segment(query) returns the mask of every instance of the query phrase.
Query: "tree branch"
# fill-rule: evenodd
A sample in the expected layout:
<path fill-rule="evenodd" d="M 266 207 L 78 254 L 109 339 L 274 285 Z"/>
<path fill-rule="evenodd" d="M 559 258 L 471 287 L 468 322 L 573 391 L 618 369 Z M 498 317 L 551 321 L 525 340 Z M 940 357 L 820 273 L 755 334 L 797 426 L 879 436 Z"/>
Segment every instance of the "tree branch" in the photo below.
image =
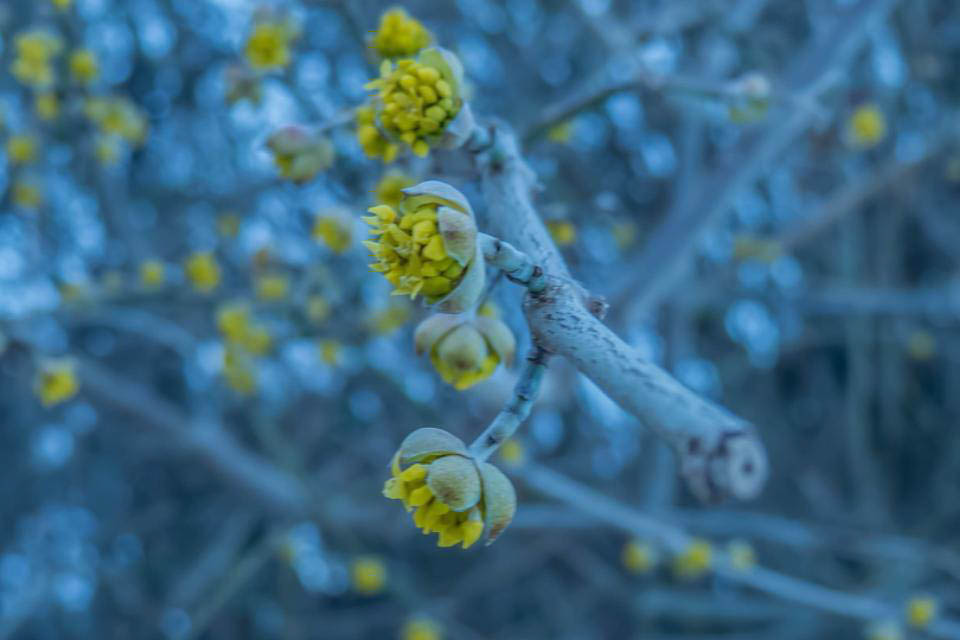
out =
<path fill-rule="evenodd" d="M 571 279 L 567 268 L 530 200 L 532 175 L 520 156 L 514 135 L 499 124 L 490 131 L 489 145 L 477 153 L 488 210 L 487 223 L 494 232 L 528 255 L 548 275 L 545 291 L 526 295 L 525 310 L 535 342 L 548 351 L 566 357 L 610 397 L 670 443 L 681 460 L 681 472 L 700 499 L 714 500 L 729 496 L 745 499 L 756 495 L 767 478 L 766 454 L 752 426 L 690 391 L 653 363 L 648 362 L 599 321 L 605 310 L 604 302 L 591 296 Z"/>

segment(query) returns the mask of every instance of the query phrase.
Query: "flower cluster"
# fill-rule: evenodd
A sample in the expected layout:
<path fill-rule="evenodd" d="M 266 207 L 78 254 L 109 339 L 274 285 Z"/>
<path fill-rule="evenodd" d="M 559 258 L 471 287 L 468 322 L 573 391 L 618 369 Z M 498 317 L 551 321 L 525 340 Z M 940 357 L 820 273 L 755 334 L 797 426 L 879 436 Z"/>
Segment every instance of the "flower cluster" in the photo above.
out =
<path fill-rule="evenodd" d="M 266 328 L 251 322 L 249 306 L 241 302 L 233 302 L 225 305 L 218 309 L 216 317 L 217 327 L 225 341 L 225 346 L 222 373 L 228 386 L 239 394 L 246 395 L 256 392 L 257 384 L 255 361 L 257 357 L 264 355 L 271 349 L 273 341 L 269 332 Z"/>
<path fill-rule="evenodd" d="M 220 267 L 212 253 L 208 252 L 195 252 L 188 257 L 184 264 L 184 271 L 187 278 L 199 293 L 209 293 L 219 286 L 221 275 Z"/>
<path fill-rule="evenodd" d="M 346 215 L 338 209 L 331 209 L 322 213 L 315 218 L 312 233 L 314 240 L 325 245 L 334 252 L 339 254 L 348 250 L 353 245 L 353 221 Z"/>
<path fill-rule="evenodd" d="M 355 112 L 356 132 L 356 137 L 364 152 L 368 157 L 381 159 L 385 164 L 390 164 L 395 160 L 400 147 L 386 138 L 377 127 L 376 120 L 376 111 L 373 106 L 365 105 L 357 108 Z"/>
<path fill-rule="evenodd" d="M 376 260 L 370 266 L 372 270 L 381 272 L 395 288 L 395 294 L 415 297 L 422 294 L 430 304 L 436 304 L 439 310 L 452 313 L 462 312 L 474 304 L 482 291 L 485 278 L 483 260 L 477 241 L 477 231 L 472 210 L 464 196 L 450 185 L 436 181 L 428 181 L 403 190 L 403 196 L 397 208 L 382 204 L 368 209 L 372 215 L 364 218 L 377 240 L 364 243 Z"/>
<path fill-rule="evenodd" d="M 77 49 L 71 53 L 68 64 L 71 76 L 74 82 L 83 86 L 88 86 L 94 82 L 99 75 L 99 65 L 96 57 L 94 53 L 88 49 Z"/>
<path fill-rule="evenodd" d="M 11 74 L 23 84 L 36 89 L 47 89 L 54 85 L 55 79 L 54 60 L 63 51 L 63 43 L 60 37 L 48 31 L 39 29 L 20 33 L 14 40 L 16 56 L 11 66 Z"/>
<path fill-rule="evenodd" d="M 678 578 L 688 580 L 700 578 L 710 570 L 713 564 L 713 548 L 709 541 L 696 538 L 689 541 L 685 549 L 673 558 L 673 571 Z"/>
<path fill-rule="evenodd" d="M 432 146 L 455 147 L 463 143 L 473 129 L 473 118 L 461 95 L 462 71 L 460 63 L 452 53 L 438 48 L 422 50 L 416 59 L 406 58 L 393 62 L 386 60 L 381 64 L 380 77 L 368 83 L 367 88 L 374 90 L 377 117 L 380 128 L 389 138 L 403 142 L 418 156 L 427 156 Z M 360 139 L 366 149 L 371 140 Z M 373 135 L 367 130 L 368 137 Z"/>
<path fill-rule="evenodd" d="M 413 55 L 430 44 L 431 35 L 421 22 L 412 17 L 402 8 L 394 8 L 385 12 L 381 17 L 379 26 L 372 39 L 370 45 L 381 57 L 388 58 Z"/>
<path fill-rule="evenodd" d="M 454 386 L 458 390 L 464 390 L 489 377 L 501 362 L 507 365 L 512 363 L 515 350 L 515 339 L 509 328 L 500 320 L 494 317 L 436 314 L 423 321 L 416 329 L 414 339 L 417 355 L 428 353 L 433 365 L 445 382 Z"/>
<path fill-rule="evenodd" d="M 462 441 L 445 430 L 427 427 L 419 429 L 408 435 L 393 458 L 391 465 L 392 476 L 385 484 L 383 494 L 388 498 L 401 500 L 406 510 L 413 513 L 413 522 L 424 534 L 439 533 L 438 546 L 447 547 L 459 544 L 465 549 L 473 545 L 485 533 L 486 544 L 491 544 L 512 520 L 516 507 L 516 496 L 513 486 L 504 474 L 492 464 L 473 458 Z"/>
<path fill-rule="evenodd" d="M 141 146 L 146 139 L 148 125 L 146 117 L 140 109 L 126 97 L 120 96 L 92 97 L 87 99 L 84 106 L 85 115 L 99 128 L 102 134 L 109 136 L 116 136 L 135 146 Z"/>
<path fill-rule="evenodd" d="M 251 33 L 246 42 L 244 50 L 248 64 L 256 71 L 270 71 L 284 68 L 291 63 L 291 45 L 299 35 L 299 30 L 293 21 L 276 16 L 263 15 L 255 24 Z"/>

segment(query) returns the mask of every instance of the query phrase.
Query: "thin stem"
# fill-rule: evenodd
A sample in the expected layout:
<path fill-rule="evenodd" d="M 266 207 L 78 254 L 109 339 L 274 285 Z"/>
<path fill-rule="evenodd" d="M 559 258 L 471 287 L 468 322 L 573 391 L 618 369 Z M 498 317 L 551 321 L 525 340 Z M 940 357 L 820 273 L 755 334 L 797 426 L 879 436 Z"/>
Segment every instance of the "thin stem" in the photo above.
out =
<path fill-rule="evenodd" d="M 503 240 L 482 233 L 477 237 L 486 263 L 499 269 L 513 282 L 526 286 L 532 295 L 540 294 L 546 287 L 546 278 L 542 269 L 526 254 Z"/>
<path fill-rule="evenodd" d="M 534 402 L 538 394 L 549 353 L 534 343 L 524 368 L 515 386 L 513 396 L 484 432 L 477 437 L 470 447 L 470 451 L 477 460 L 486 460 L 502 445 L 504 441 L 511 437 L 529 415 Z"/>

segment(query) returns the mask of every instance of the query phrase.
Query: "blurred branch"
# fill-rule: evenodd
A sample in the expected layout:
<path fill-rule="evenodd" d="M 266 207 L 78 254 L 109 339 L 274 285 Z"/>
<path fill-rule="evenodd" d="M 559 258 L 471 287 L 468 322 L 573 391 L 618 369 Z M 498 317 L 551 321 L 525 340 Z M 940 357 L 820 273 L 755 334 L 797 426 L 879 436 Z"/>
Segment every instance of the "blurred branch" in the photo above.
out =
<path fill-rule="evenodd" d="M 641 514 L 605 495 L 595 491 L 560 474 L 539 466 L 530 464 L 518 471 L 517 475 L 532 489 L 572 506 L 630 534 L 652 539 L 673 553 L 681 552 L 691 541 L 691 537 L 682 530 Z M 900 607 L 873 598 L 842 592 L 759 567 L 746 570 L 734 569 L 722 552 L 714 551 L 719 556 L 713 570 L 726 579 L 782 599 L 841 616 L 873 621 L 899 617 Z M 941 618 L 933 621 L 926 631 L 932 638 L 960 639 L 960 623 Z"/>
<path fill-rule="evenodd" d="M 760 177 L 771 165 L 774 159 L 814 122 L 816 113 L 808 109 L 795 109 L 791 112 L 781 109 L 769 115 L 767 127 L 745 133 L 737 146 L 728 154 L 726 163 L 700 181 L 701 186 L 686 207 L 667 217 L 651 235 L 646 247 L 638 257 L 625 267 L 625 271 L 638 274 L 614 296 L 614 304 L 621 316 L 633 309 L 650 309 L 669 293 L 676 290 L 677 283 L 684 274 L 703 231 L 726 211 L 734 197 L 745 187 Z M 828 28 L 810 42 L 780 83 L 775 83 L 775 91 L 797 96 L 803 102 L 812 101 L 832 83 L 865 41 L 872 27 L 887 16 L 898 0 L 862 0 L 850 7 L 840 10 Z"/>
<path fill-rule="evenodd" d="M 530 201 L 532 174 L 520 155 L 514 136 L 499 124 L 492 129 L 489 144 L 477 152 L 488 211 L 487 222 L 497 234 L 528 255 L 547 274 L 547 290 L 527 297 L 525 311 L 535 341 L 547 351 L 566 357 L 611 398 L 670 443 L 681 460 L 681 472 L 693 490 L 701 499 L 716 499 L 725 495 L 748 498 L 757 494 L 766 477 L 766 456 L 752 426 L 690 391 L 653 363 L 646 361 L 600 321 L 606 305 L 571 280 L 568 269 Z"/>
<path fill-rule="evenodd" d="M 177 408 L 144 387 L 119 376 L 100 364 L 84 358 L 79 363 L 79 376 L 84 387 L 105 402 L 143 419 L 137 424 L 151 429 L 170 441 L 174 446 L 196 456 L 226 480 L 260 502 L 270 511 L 288 515 L 307 514 L 315 508 L 314 501 L 307 488 L 295 477 L 275 467 L 269 462 L 246 450 L 213 418 L 198 419 L 185 415 Z"/>

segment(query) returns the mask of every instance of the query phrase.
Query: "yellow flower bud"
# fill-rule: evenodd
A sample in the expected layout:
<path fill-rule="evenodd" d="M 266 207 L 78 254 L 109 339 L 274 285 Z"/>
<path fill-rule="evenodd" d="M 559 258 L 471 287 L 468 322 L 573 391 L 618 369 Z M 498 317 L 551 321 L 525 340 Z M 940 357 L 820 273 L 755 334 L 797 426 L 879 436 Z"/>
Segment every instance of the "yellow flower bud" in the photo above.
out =
<path fill-rule="evenodd" d="M 77 393 L 79 386 L 75 371 L 75 362 L 69 358 L 56 358 L 41 362 L 34 384 L 34 391 L 44 407 L 51 407 L 69 400 Z"/>
<path fill-rule="evenodd" d="M 403 196 L 402 190 L 414 185 L 415 181 L 409 176 L 403 173 L 396 171 L 390 171 L 380 179 L 376 186 L 375 192 L 376 202 L 386 204 L 394 208 L 398 207 Z"/>
<path fill-rule="evenodd" d="M 501 362 L 511 365 L 515 350 L 515 339 L 508 327 L 499 319 L 482 316 L 470 319 L 455 315 L 437 314 L 423 321 L 415 331 L 414 340 L 417 354 L 429 353 L 431 362 L 444 380 L 459 390 L 464 390 L 489 377 Z"/>
<path fill-rule="evenodd" d="M 20 166 L 32 164 L 36 161 L 38 153 L 38 144 L 36 139 L 33 135 L 25 134 L 18 134 L 10 137 L 6 145 L 6 154 L 11 165 L 16 166 Z"/>
<path fill-rule="evenodd" d="M 253 69 L 265 71 L 270 70 L 281 69 L 289 64 L 291 59 L 290 45 L 293 38 L 286 25 L 278 22 L 268 21 L 256 24 L 245 45 L 245 52 L 247 60 Z"/>
<path fill-rule="evenodd" d="M 351 247 L 353 242 L 353 220 L 338 209 L 332 209 L 318 215 L 314 222 L 312 233 L 314 240 L 325 245 L 335 253 L 343 253 Z"/>
<path fill-rule="evenodd" d="M 730 566 L 737 571 L 748 571 L 754 568 L 757 562 L 756 553 L 750 543 L 744 540 L 733 540 L 727 546 L 726 550 Z"/>
<path fill-rule="evenodd" d="M 633 573 L 640 574 L 647 573 L 653 570 L 656 566 L 659 556 L 656 547 L 648 541 L 638 539 L 634 539 L 627 542 L 624 546 L 621 553 L 621 561 L 625 568 Z"/>
<path fill-rule="evenodd" d="M 156 288 L 162 285 L 165 280 L 165 266 L 161 261 L 152 259 L 143 261 L 139 266 L 140 280 L 141 284 L 146 288 Z"/>
<path fill-rule="evenodd" d="M 273 302 L 283 300 L 288 296 L 290 287 L 289 279 L 285 274 L 275 273 L 269 273 L 257 276 L 255 287 L 258 299 L 269 302 Z"/>
<path fill-rule="evenodd" d="M 876 105 L 868 103 L 857 108 L 850 117 L 847 124 L 846 139 L 848 145 L 856 149 L 871 149 L 881 143 L 886 136 L 887 130 L 886 118 Z"/>
<path fill-rule="evenodd" d="M 933 597 L 926 595 L 917 595 L 909 599 L 905 606 L 905 616 L 906 620 L 910 626 L 920 629 L 928 627 L 932 621 L 936 618 L 938 610 L 938 603 Z"/>
<path fill-rule="evenodd" d="M 709 541 L 701 539 L 692 539 L 684 550 L 673 558 L 673 573 L 680 579 L 691 580 L 699 578 L 709 571 L 713 562 L 713 556 L 712 547 Z"/>
<path fill-rule="evenodd" d="M 412 55 L 429 45 L 432 36 L 421 23 L 401 8 L 394 8 L 385 12 L 381 17 L 378 30 L 374 34 L 370 46 L 375 49 L 380 56 L 387 58 Z"/>
<path fill-rule="evenodd" d="M 546 223 L 548 230 L 557 246 L 563 247 L 571 245 L 576 241 L 576 228 L 571 222 L 564 220 L 553 220 Z"/>
<path fill-rule="evenodd" d="M 51 92 L 42 92 L 35 95 L 34 102 L 34 112 L 40 120 L 47 122 L 54 120 L 59 116 L 60 110 L 60 103 L 55 93 Z"/>
<path fill-rule="evenodd" d="M 209 293 L 219 285 L 221 277 L 220 268 L 214 256 L 209 252 L 197 252 L 188 257 L 184 266 L 186 276 L 196 290 L 202 293 Z"/>
<path fill-rule="evenodd" d="M 409 620 L 403 625 L 400 635 L 400 640 L 442 640 L 443 636 L 441 628 L 439 624 L 433 620 L 422 616 L 418 616 Z"/>
<path fill-rule="evenodd" d="M 43 192 L 39 184 L 32 180 L 28 179 L 16 179 L 11 187 L 12 195 L 12 201 L 16 207 L 26 210 L 32 210 L 37 209 L 43 203 L 44 199 Z"/>
<path fill-rule="evenodd" d="M 486 543 L 491 544 L 512 519 L 516 509 L 516 496 L 512 484 L 500 470 L 488 463 L 476 460 L 471 456 L 463 442 L 448 432 L 433 428 L 421 428 L 408 435 L 395 455 L 391 464 L 392 476 L 385 484 L 383 494 L 388 498 L 401 500 L 408 512 L 413 512 L 414 523 L 424 534 L 439 533 L 438 546 L 445 547 L 460 544 L 464 549 L 470 547 L 486 532 Z"/>
<path fill-rule="evenodd" d="M 275 131 L 267 140 L 267 146 L 273 156 L 274 162 L 281 176 L 299 184 L 312 180 L 319 172 L 327 169 L 332 165 L 334 158 L 334 148 L 327 138 L 299 127 L 289 126 Z"/>
<path fill-rule="evenodd" d="M 373 556 L 359 556 L 352 561 L 350 567 L 351 584 L 354 590 L 363 595 L 374 595 L 382 591 L 386 583 L 387 577 L 387 568 L 380 558 Z"/>
<path fill-rule="evenodd" d="M 441 311 L 457 313 L 470 308 L 481 294 L 485 278 L 483 258 L 477 241 L 477 231 L 472 210 L 463 195 L 451 186 L 437 181 L 428 181 L 403 190 L 403 197 L 397 210 L 385 203 L 368 209 L 373 215 L 363 218 L 371 227 L 371 235 L 378 236 L 377 240 L 363 242 L 377 261 L 370 265 L 371 269 L 381 273 L 395 288 L 394 295 L 423 296 Z"/>
<path fill-rule="evenodd" d="M 91 51 L 87 49 L 77 49 L 70 55 L 69 62 L 69 68 L 72 79 L 78 84 L 86 86 L 90 84 L 96 80 L 99 74 L 99 66 L 95 54 Z"/>

